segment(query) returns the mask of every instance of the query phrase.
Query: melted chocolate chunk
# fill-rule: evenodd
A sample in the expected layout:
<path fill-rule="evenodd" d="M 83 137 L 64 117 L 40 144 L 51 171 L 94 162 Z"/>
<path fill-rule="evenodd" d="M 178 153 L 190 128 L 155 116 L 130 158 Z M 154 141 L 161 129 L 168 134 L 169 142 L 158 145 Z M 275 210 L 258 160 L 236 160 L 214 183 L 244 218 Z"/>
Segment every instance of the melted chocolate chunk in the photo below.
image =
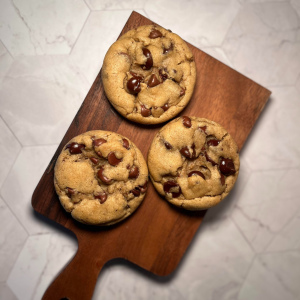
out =
<path fill-rule="evenodd" d="M 203 126 L 198 128 L 200 128 L 200 129 L 206 133 L 207 126 Z"/>
<path fill-rule="evenodd" d="M 185 147 L 183 147 L 180 151 L 181 154 L 185 157 L 189 159 L 192 158 L 191 154 L 187 146 Z"/>
<path fill-rule="evenodd" d="M 185 89 L 183 88 L 181 88 L 180 93 L 180 97 L 184 95 L 185 95 Z"/>
<path fill-rule="evenodd" d="M 95 198 L 101 200 L 99 201 L 101 205 L 102 204 L 107 200 L 107 195 L 104 191 L 104 193 L 100 193 L 100 194 L 94 196 Z"/>
<path fill-rule="evenodd" d="M 129 141 L 126 139 L 124 138 L 122 139 L 123 143 L 123 147 L 129 150 L 130 146 L 129 145 Z"/>
<path fill-rule="evenodd" d="M 167 111 L 169 108 L 169 106 L 167 102 L 166 104 L 164 104 L 161 108 L 165 111 Z"/>
<path fill-rule="evenodd" d="M 147 86 L 151 88 L 156 86 L 160 84 L 160 82 L 157 78 L 155 74 L 152 74 L 149 79 L 147 85 Z"/>
<path fill-rule="evenodd" d="M 139 93 L 141 90 L 140 84 L 142 80 L 138 77 L 133 76 L 133 77 L 128 80 L 127 83 L 127 88 L 129 92 L 130 93 L 134 95 Z"/>
<path fill-rule="evenodd" d="M 188 175 L 188 177 L 195 176 L 197 175 L 203 178 L 204 180 L 205 178 L 205 177 L 203 173 L 199 171 L 191 171 Z"/>
<path fill-rule="evenodd" d="M 129 176 L 127 177 L 132 178 L 137 178 L 139 175 L 139 168 L 137 166 L 133 166 L 130 171 L 129 174 Z"/>
<path fill-rule="evenodd" d="M 169 48 L 164 48 L 163 50 L 163 54 L 166 54 L 172 50 L 173 50 L 173 45 L 171 42 L 171 46 L 170 44 Z"/>
<path fill-rule="evenodd" d="M 144 185 L 140 186 L 142 185 L 139 186 L 140 188 L 141 193 L 145 193 L 147 189 L 147 187 L 148 181 L 146 181 Z"/>
<path fill-rule="evenodd" d="M 99 159 L 95 157 L 90 157 L 90 159 L 93 164 L 97 164 L 99 161 Z"/>
<path fill-rule="evenodd" d="M 182 117 L 182 122 L 185 127 L 190 128 L 192 126 L 191 119 L 189 117 L 185 116 Z"/>
<path fill-rule="evenodd" d="M 171 144 L 166 141 L 164 143 L 166 148 L 169 150 L 173 148 Z"/>
<path fill-rule="evenodd" d="M 206 152 L 205 151 L 205 156 L 206 160 L 212 164 L 214 166 L 218 164 L 215 162 L 208 156 Z"/>
<path fill-rule="evenodd" d="M 70 154 L 78 154 L 82 153 L 82 149 L 86 148 L 84 144 L 79 144 L 75 142 L 71 142 L 73 143 L 67 145 L 66 148 L 67 149 L 69 149 Z"/>
<path fill-rule="evenodd" d="M 211 139 L 207 141 L 207 145 L 210 146 L 216 146 L 221 142 L 219 140 L 215 139 Z"/>
<path fill-rule="evenodd" d="M 219 168 L 222 174 L 226 176 L 233 175 L 236 173 L 235 167 L 232 159 L 228 158 L 221 157 L 220 164 L 219 163 Z"/>
<path fill-rule="evenodd" d="M 159 69 L 159 74 L 161 78 L 162 81 L 166 81 L 164 80 L 168 79 L 168 75 L 167 72 L 166 74 L 167 70 L 166 68 L 162 69 Z"/>
<path fill-rule="evenodd" d="M 222 185 L 225 185 L 225 176 L 221 173 L 219 174 L 221 175 L 220 180 Z"/>
<path fill-rule="evenodd" d="M 109 153 L 107 158 L 110 165 L 115 166 L 119 164 L 122 160 L 122 159 L 117 158 L 114 152 L 111 152 Z"/>
<path fill-rule="evenodd" d="M 174 181 L 168 181 L 166 182 L 165 182 L 163 186 L 165 193 L 172 193 L 172 197 L 175 198 L 179 197 L 179 196 L 181 193 L 181 189 L 179 185 Z M 175 188 L 179 191 L 172 192 L 171 189 L 175 189 Z"/>
<path fill-rule="evenodd" d="M 147 48 L 142 48 L 143 53 L 146 58 L 146 62 L 143 66 L 142 64 L 142 69 L 145 70 L 149 70 L 151 69 L 153 65 L 153 61 L 151 53 Z"/>
<path fill-rule="evenodd" d="M 97 173 L 98 178 L 105 184 L 110 184 L 112 181 L 112 179 L 107 178 L 103 173 L 104 169 L 102 166 Z"/>
<path fill-rule="evenodd" d="M 141 115 L 144 117 L 149 117 L 151 114 L 151 110 L 147 108 L 143 105 L 141 105 Z"/>
<path fill-rule="evenodd" d="M 93 145 L 94 147 L 98 147 L 104 143 L 108 142 L 104 139 L 102 138 L 94 140 L 93 141 Z"/>
<path fill-rule="evenodd" d="M 66 190 L 67 196 L 70 197 L 76 192 L 71 188 L 67 187 Z"/>
<path fill-rule="evenodd" d="M 154 29 L 150 32 L 149 37 L 149 38 L 153 39 L 157 38 L 162 37 L 162 34 L 159 30 L 155 29 Z"/>
<path fill-rule="evenodd" d="M 132 191 L 131 189 L 132 194 L 136 197 L 140 196 L 140 194 L 141 192 L 139 187 L 135 187 Z"/>

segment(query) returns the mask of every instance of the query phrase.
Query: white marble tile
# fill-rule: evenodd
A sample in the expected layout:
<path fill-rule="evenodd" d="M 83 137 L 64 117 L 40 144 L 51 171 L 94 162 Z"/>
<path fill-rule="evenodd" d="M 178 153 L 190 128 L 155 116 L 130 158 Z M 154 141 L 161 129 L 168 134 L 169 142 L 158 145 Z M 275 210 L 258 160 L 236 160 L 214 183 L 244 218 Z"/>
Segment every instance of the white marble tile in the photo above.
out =
<path fill-rule="evenodd" d="M 235 17 L 238 12 L 240 5 L 238 1 L 232 0 L 228 1 L 224 0 L 208 1 L 204 0 L 198 1 L 165 1 L 153 0 L 146 2 L 144 9 L 151 20 L 172 31 L 178 34 L 185 40 L 197 47 L 217 46 L 221 45 L 230 26 Z"/>
<path fill-rule="evenodd" d="M 179 299 L 199 299 L 199 294 L 204 299 L 232 299 L 231 297 L 237 294 L 245 276 L 249 265 L 254 255 L 250 248 L 238 230 L 230 219 L 221 219 L 210 222 L 205 221 L 201 228 L 197 233 L 195 238 L 190 248 L 187 252 L 177 271 L 168 279 L 158 277 L 150 275 L 130 266 L 115 265 L 105 270 L 105 277 L 103 281 L 99 278 L 93 299 Z"/>
<path fill-rule="evenodd" d="M 282 229 L 280 232 L 278 232 L 272 241 L 269 245 L 266 250 L 269 251 L 280 251 L 297 249 L 300 250 L 300 234 L 299 230 L 300 226 L 300 210 L 298 210 L 298 211 L 288 222 Z"/>
<path fill-rule="evenodd" d="M 53 0 L 39 1 L 29 0 L 25 1 L 19 0 L 2 0 L 0 14 L 1 23 L 0 30 L 0 37 L 2 41 L 13 56 L 24 55 L 59 54 L 68 54 L 70 51 L 89 13 L 89 10 L 84 1 L 76 0 Z"/>
<path fill-rule="evenodd" d="M 300 273 L 300 251 L 289 251 L 287 252 L 262 254 L 257 256 L 254 262 L 242 288 L 239 294 L 238 300 L 262 299 L 283 300 L 281 299 L 290 300 L 296 300 L 300 298 L 300 287 L 299 283 Z"/>
<path fill-rule="evenodd" d="M 10 130 L 6 125 L 1 117 L 0 118 L 0 154 L 1 152 L 0 159 L 0 166 L 1 164 L 0 173 L 0 189 L 17 156 L 21 149 L 21 145 L 20 144 Z"/>
<path fill-rule="evenodd" d="M 253 170 L 263 170 L 289 168 L 299 167 L 300 163 L 299 157 L 300 149 L 299 131 L 300 123 L 300 93 L 295 87 L 271 87 L 272 95 L 263 112 L 253 130 L 243 150 L 243 154 L 249 166 Z"/>
<path fill-rule="evenodd" d="M 201 50 L 218 60 L 223 63 L 231 67 L 232 67 L 232 65 L 224 51 L 219 47 L 202 47 Z"/>
<path fill-rule="evenodd" d="M 292 6 L 297 12 L 299 17 L 300 17 L 300 1 L 298 0 L 291 0 L 290 2 Z"/>
<path fill-rule="evenodd" d="M 52 230 L 49 226 L 35 216 L 33 208 L 31 206 L 31 198 L 34 190 L 55 152 L 57 148 L 57 144 L 52 146 L 24 147 L 20 153 L 1 189 L 1 195 L 14 214 L 30 234 L 34 234 L 44 232 L 48 232 Z"/>
<path fill-rule="evenodd" d="M 300 32 L 300 22 L 299 17 L 291 5 L 287 2 L 280 2 L 276 3 L 259 3 L 245 4 L 239 12 L 228 33 L 222 46 L 235 68 L 247 76 L 261 84 L 269 86 L 274 85 L 294 84 L 300 72 L 300 42 L 299 38 Z"/>
<path fill-rule="evenodd" d="M 38 273 L 39 271 L 40 276 L 36 285 L 34 285 L 30 282 L 28 283 L 34 291 L 32 298 L 32 300 L 38 300 L 42 298 L 42 296 L 48 287 L 60 272 L 72 258 L 75 254 L 77 250 L 77 242 L 75 237 L 70 234 L 72 233 L 60 232 L 59 231 L 51 234 L 47 248 L 46 255 L 46 263 L 43 268 L 39 268 Z"/>
<path fill-rule="evenodd" d="M 111 44 L 115 42 L 124 26 L 132 11 L 130 10 L 122 10 L 118 11 L 96 11 L 91 13 L 75 45 L 70 57 L 72 61 L 79 69 L 81 73 L 85 75 L 90 85 L 93 83 L 100 70 L 105 55 Z M 139 14 L 143 12 L 138 10 Z"/>
<path fill-rule="evenodd" d="M 143 8 L 146 1 L 147 0 L 86 0 L 86 2 L 91 9 L 94 10 L 134 10 L 136 11 Z"/>
<path fill-rule="evenodd" d="M 7 278 L 27 238 L 28 234 L 10 210 L 4 201 L 0 197 L 0 263 L 1 267 L 0 278 L 0 282 L 4 282 Z"/>
<path fill-rule="evenodd" d="M 22 145 L 35 145 L 59 143 L 61 140 L 83 101 L 90 87 L 86 79 L 66 56 L 31 56 L 16 59 L 3 81 L 3 85 L 0 91 L 0 98 L 1 114 L 4 120 L 15 134 Z"/>
<path fill-rule="evenodd" d="M 297 230 L 293 230 L 286 228 L 291 220 L 298 217 L 296 215 L 300 208 L 300 200 L 298 194 L 298 184 L 294 179 L 300 177 L 300 169 L 293 169 L 289 170 L 276 170 L 253 172 L 252 173 L 232 213 L 232 218 L 248 240 L 256 252 L 262 252 L 267 250 L 268 246 L 275 247 L 270 245 L 273 240 L 276 245 L 276 239 L 280 237 L 285 229 L 289 232 L 290 236 L 286 240 L 290 244 L 282 244 L 280 249 L 290 249 L 291 244 L 296 244 L 299 239 L 299 234 Z"/>
<path fill-rule="evenodd" d="M 1 282 L 0 283 L 0 299 L 7 300 L 18 300 L 18 299 L 11 290 L 6 284 L 7 283 Z"/>
<path fill-rule="evenodd" d="M 16 262 L 9 276 L 7 283 L 10 288 L 19 299 L 27 300 L 31 299 L 34 294 L 36 285 L 38 284 L 41 274 L 47 263 L 47 254 L 50 242 L 50 234 L 41 234 L 39 235 L 33 235 L 28 238 L 25 245 Z"/>
<path fill-rule="evenodd" d="M 3 79 L 10 67 L 13 61 L 13 59 L 8 52 L 0 40 L 0 88 L 1 90 L 2 84 Z"/>

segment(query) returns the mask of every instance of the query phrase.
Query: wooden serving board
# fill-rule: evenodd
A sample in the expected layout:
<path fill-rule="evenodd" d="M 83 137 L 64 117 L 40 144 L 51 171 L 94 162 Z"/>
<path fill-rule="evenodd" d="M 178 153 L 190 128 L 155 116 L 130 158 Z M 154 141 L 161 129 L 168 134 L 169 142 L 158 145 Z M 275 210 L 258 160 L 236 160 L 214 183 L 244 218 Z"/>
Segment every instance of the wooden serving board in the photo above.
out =
<path fill-rule="evenodd" d="M 91 299 L 99 272 L 105 263 L 114 258 L 124 258 L 153 273 L 161 276 L 170 274 L 176 267 L 181 259 L 203 219 L 206 211 L 194 212 L 183 211 L 172 206 L 159 196 L 150 182 L 146 196 L 142 204 L 132 216 L 120 223 L 106 228 L 93 228 L 80 224 L 72 219 L 61 206 L 53 186 L 53 170 L 57 157 L 66 143 L 73 137 L 86 131 L 98 129 L 117 132 L 129 138 L 139 147 L 146 159 L 150 144 L 155 134 L 164 124 L 152 126 L 139 125 L 125 119 L 115 111 L 106 98 L 99 73 L 90 90 L 35 190 L 32 199 L 32 206 L 37 212 L 74 232 L 78 240 L 78 250 L 74 258 L 52 283 L 45 293 L 43 299 Z M 195 59 L 197 70 L 197 79 L 195 91 L 189 104 L 180 115 L 198 116 L 210 119 L 219 123 L 229 131 L 241 149 L 269 97 L 271 92 L 205 53 L 189 44 Z M 133 12 L 122 30 L 121 34 L 141 25 L 155 24 L 148 19 L 137 13 Z"/>

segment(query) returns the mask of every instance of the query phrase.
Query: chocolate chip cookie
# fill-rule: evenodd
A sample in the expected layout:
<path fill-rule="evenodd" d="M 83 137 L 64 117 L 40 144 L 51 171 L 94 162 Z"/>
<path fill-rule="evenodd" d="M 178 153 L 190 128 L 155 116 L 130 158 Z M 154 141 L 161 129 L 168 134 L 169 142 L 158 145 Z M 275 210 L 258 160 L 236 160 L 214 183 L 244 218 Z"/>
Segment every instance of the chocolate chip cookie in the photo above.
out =
<path fill-rule="evenodd" d="M 183 116 L 172 121 L 163 127 L 157 134 L 153 140 L 148 153 L 148 165 L 151 179 L 157 191 L 167 199 L 171 203 L 177 206 L 190 210 L 201 210 L 214 206 L 226 197 L 235 184 L 239 171 L 239 159 L 238 148 L 235 142 L 228 132 L 220 125 L 212 121 L 203 118 Z"/>
<path fill-rule="evenodd" d="M 54 171 L 54 185 L 60 201 L 65 210 L 71 213 L 72 217 L 78 221 L 86 224 L 95 225 L 112 225 L 124 219 L 133 213 L 141 203 L 145 195 L 147 189 L 148 175 L 148 170 L 146 162 L 141 152 L 130 140 L 125 137 L 113 132 L 96 130 L 87 132 L 73 138 L 63 149 L 57 160 Z"/>
<path fill-rule="evenodd" d="M 177 35 L 156 25 L 147 25 L 129 31 L 119 38 L 109 49 L 104 59 L 103 65 L 101 73 L 104 89 L 107 97 L 111 103 L 119 113 L 130 120 L 140 123 L 147 124 L 156 124 L 164 122 L 177 115 L 188 103 L 192 95 L 194 89 L 196 77 L 196 68 L 192 53 L 187 44 Z"/>

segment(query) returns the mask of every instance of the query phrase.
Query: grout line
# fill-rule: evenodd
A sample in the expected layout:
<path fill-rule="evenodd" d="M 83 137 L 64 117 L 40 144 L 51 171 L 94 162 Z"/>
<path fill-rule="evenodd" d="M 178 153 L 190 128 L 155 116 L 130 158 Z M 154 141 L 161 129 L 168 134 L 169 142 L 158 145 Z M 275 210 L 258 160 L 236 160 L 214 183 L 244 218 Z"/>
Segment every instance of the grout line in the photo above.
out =
<path fill-rule="evenodd" d="M 13 131 L 9 126 L 7 122 L 5 120 L 1 114 L 0 115 L 0 119 L 2 119 L 2 120 L 11 133 L 17 141 L 22 148 L 23 146 L 23 145 Z"/>
<path fill-rule="evenodd" d="M 89 12 L 85 21 L 84 20 L 84 24 L 83 24 L 81 29 L 74 42 L 69 53 L 68 54 L 70 57 L 72 53 L 75 46 L 76 45 L 79 38 L 82 33 L 85 26 L 90 16 L 92 11 L 89 8 Z"/>
<path fill-rule="evenodd" d="M 249 265 L 249 266 L 242 283 L 240 286 L 239 292 L 238 293 L 238 297 L 240 293 L 240 292 L 242 289 L 249 275 L 250 271 L 251 270 L 255 260 L 256 260 L 257 256 L 257 254 L 254 254 L 254 255 L 250 264 Z"/>
<path fill-rule="evenodd" d="M 0 39 L 1 43 L 5 49 L 6 51 L 13 60 L 15 60 L 14 56 L 13 56 L 6 46 L 2 40 L 3 39 Z"/>
<path fill-rule="evenodd" d="M 87 0 L 83 0 L 83 1 L 89 9 L 91 12 L 92 10 L 92 9 L 88 3 L 85 1 Z"/>
<path fill-rule="evenodd" d="M 254 248 L 247 238 L 246 237 L 243 232 L 238 225 L 232 216 L 230 215 L 229 217 L 232 221 L 245 240 L 247 244 L 248 244 L 250 248 L 253 252 L 254 253 L 256 254 L 256 252 Z"/>

